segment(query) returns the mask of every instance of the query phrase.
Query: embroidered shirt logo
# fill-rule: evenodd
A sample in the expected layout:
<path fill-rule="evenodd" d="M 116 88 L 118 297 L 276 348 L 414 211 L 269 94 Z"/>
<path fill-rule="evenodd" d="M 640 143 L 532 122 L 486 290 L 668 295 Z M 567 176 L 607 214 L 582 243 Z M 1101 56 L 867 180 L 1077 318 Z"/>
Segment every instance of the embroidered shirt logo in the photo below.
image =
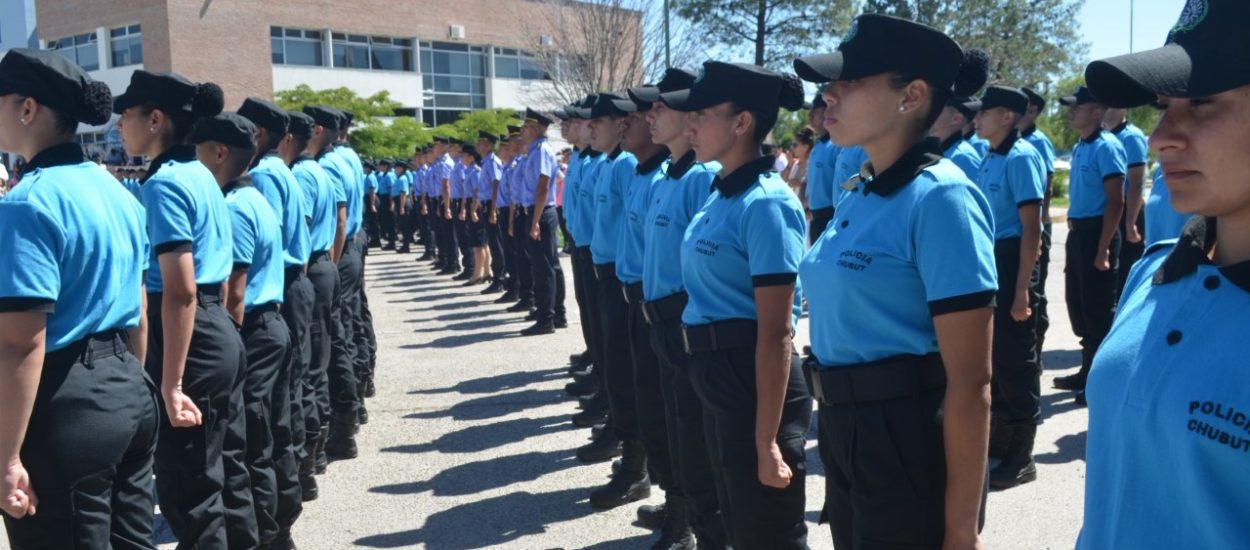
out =
<path fill-rule="evenodd" d="M 1180 15 L 1176 24 L 1169 34 L 1169 40 L 1179 33 L 1186 33 L 1194 30 L 1206 19 L 1208 12 L 1208 5 L 1207 0 L 1188 0 Z"/>

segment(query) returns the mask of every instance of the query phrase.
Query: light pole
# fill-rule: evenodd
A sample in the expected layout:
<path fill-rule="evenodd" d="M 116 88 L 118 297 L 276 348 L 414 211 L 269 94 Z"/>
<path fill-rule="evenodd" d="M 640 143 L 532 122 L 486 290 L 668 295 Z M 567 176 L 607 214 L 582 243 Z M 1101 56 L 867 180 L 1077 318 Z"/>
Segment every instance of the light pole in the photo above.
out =
<path fill-rule="evenodd" d="M 1134 52 L 1134 26 L 1135 21 L 1134 17 L 1135 7 L 1135 0 L 1129 0 L 1130 6 L 1129 32 L 1130 46 L 1130 53 Z"/>

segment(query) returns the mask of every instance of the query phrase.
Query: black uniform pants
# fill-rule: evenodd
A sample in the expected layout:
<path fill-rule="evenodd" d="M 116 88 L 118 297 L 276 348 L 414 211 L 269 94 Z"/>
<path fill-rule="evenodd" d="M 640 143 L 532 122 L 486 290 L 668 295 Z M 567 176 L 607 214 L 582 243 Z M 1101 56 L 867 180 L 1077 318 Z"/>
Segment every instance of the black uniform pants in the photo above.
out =
<path fill-rule="evenodd" d="M 557 206 L 556 208 L 559 228 L 563 237 L 564 247 L 566 251 L 571 250 L 573 246 L 573 239 L 571 234 L 567 228 L 567 221 L 565 217 L 563 206 Z"/>
<path fill-rule="evenodd" d="M 1137 229 L 1138 234 L 1142 236 L 1142 240 L 1135 243 L 1130 242 L 1126 239 L 1123 240 L 1119 257 L 1119 268 L 1117 272 L 1116 289 L 1117 300 L 1122 293 L 1132 266 L 1143 256 L 1145 249 L 1145 214 L 1143 209 L 1138 215 L 1134 223 Z M 1126 235 L 1126 220 L 1122 219 L 1121 224 L 1121 235 Z"/>
<path fill-rule="evenodd" d="M 1070 219 L 1070 230 L 1065 248 L 1066 252 L 1065 283 L 1067 308 L 1074 334 L 1079 337 L 1082 350 L 1081 375 L 1087 374 L 1095 354 L 1109 330 L 1115 313 L 1115 289 L 1120 240 L 1118 232 L 1112 242 L 1110 253 L 1110 269 L 1101 272 L 1093 266 L 1098 252 L 1103 220 L 1099 218 Z"/>
<path fill-rule="evenodd" d="M 355 327 L 356 357 L 357 361 L 355 367 L 358 394 L 361 398 L 360 402 L 363 403 L 363 397 L 367 383 L 372 381 L 374 369 L 376 362 L 376 338 L 371 311 L 368 304 L 367 295 L 363 276 L 367 257 L 369 254 L 367 244 L 358 239 L 357 246 L 361 262 L 358 314 L 354 322 Z"/>
<path fill-rule="evenodd" d="M 407 195 L 393 197 L 397 236 L 400 246 L 410 246 L 413 241 L 412 235 L 413 231 L 410 212 L 407 206 Z"/>
<path fill-rule="evenodd" d="M 641 301 L 629 303 L 629 336 L 633 362 L 635 411 L 639 438 L 646 452 L 648 468 L 653 482 L 658 483 L 668 496 L 681 496 L 680 485 L 675 482 L 670 452 L 668 428 L 662 391 L 663 383 L 658 358 L 651 344 L 651 331 L 644 318 Z M 641 285 L 636 285 L 636 289 L 641 295 Z"/>
<path fill-rule="evenodd" d="M 388 195 L 379 195 L 378 200 L 378 210 L 379 232 L 382 239 L 389 244 L 394 245 L 396 241 L 395 236 L 395 224 L 393 207 L 391 199 Z"/>
<path fill-rule="evenodd" d="M 995 257 L 999 287 L 996 297 L 993 337 L 992 411 L 995 417 L 1009 424 L 1035 424 L 1040 421 L 1040 366 L 1038 362 L 1036 314 L 1037 296 L 1035 290 L 1038 276 L 1036 267 L 1032 273 L 1029 300 L 1034 314 L 1024 322 L 1016 321 L 1011 314 L 1015 299 L 1015 288 L 1019 271 L 1021 238 L 999 239 L 995 244 Z"/>
<path fill-rule="evenodd" d="M 593 363 L 601 365 L 603 360 L 598 354 L 601 346 L 600 339 L 600 325 L 597 321 L 598 310 L 597 305 L 598 300 L 596 282 L 590 250 L 588 246 L 578 246 L 574 243 L 571 259 L 575 297 L 579 312 L 584 341 Z"/>
<path fill-rule="evenodd" d="M 1050 325 L 1046 287 L 1048 279 L 1053 230 L 1052 222 L 1047 221 L 1043 223 L 1041 238 L 1041 252 L 1038 262 L 1038 282 L 1036 286 L 1038 297 L 1038 305 L 1036 309 L 1037 325 L 1037 340 L 1038 364 L 1042 366 L 1042 355 L 1044 351 L 1045 337 Z"/>
<path fill-rule="evenodd" d="M 498 239 L 498 243 L 502 259 L 500 264 L 501 270 L 495 272 L 496 279 L 502 281 L 506 290 L 513 290 L 517 287 L 516 265 L 517 260 L 514 240 L 509 234 L 508 212 L 510 208 L 505 206 L 498 209 L 495 227 L 495 234 Z M 491 255 L 496 255 L 493 247 Z"/>
<path fill-rule="evenodd" d="M 750 342 L 742 347 L 695 353 L 690 368 L 692 385 L 703 406 L 704 431 L 714 480 L 730 544 L 737 550 L 771 549 L 806 549 L 805 496 L 806 471 L 804 446 L 812 412 L 811 399 L 800 366 L 797 354 L 792 354 L 790 374 L 777 439 L 783 458 L 794 474 L 788 487 L 780 490 L 764 486 L 758 478 L 755 438 L 755 420 L 757 397 L 755 377 L 755 344 Z"/>
<path fill-rule="evenodd" d="M 457 244 L 457 252 L 460 256 L 465 271 L 470 272 L 475 268 L 475 260 L 473 252 L 473 241 L 470 229 L 471 221 L 468 209 L 468 199 L 452 199 L 452 206 L 453 218 L 452 222 Z M 460 211 L 463 205 L 466 215 L 464 220 L 460 220 Z"/>
<path fill-rule="evenodd" d="M 353 236 L 347 238 L 342 255 L 337 265 L 339 277 L 332 304 L 332 329 L 331 333 L 332 359 L 328 372 L 331 409 L 335 414 L 352 413 L 358 411 L 359 401 L 356 380 L 357 349 L 355 336 L 362 280 L 362 268 L 360 251 Z"/>
<path fill-rule="evenodd" d="M 414 203 L 414 210 L 417 216 L 420 238 L 426 252 L 432 253 L 435 249 L 433 234 L 431 217 L 427 207 L 427 214 L 420 214 L 420 198 Z"/>
<path fill-rule="evenodd" d="M 162 512 L 179 542 L 179 548 L 219 549 L 254 546 L 258 544 L 247 470 L 243 465 L 246 438 L 243 414 L 244 348 L 238 329 L 222 307 L 219 290 L 198 293 L 193 330 L 182 380 L 182 392 L 193 400 L 203 416 L 199 427 L 172 428 L 163 401 L 159 405 L 160 420 L 154 468 L 158 501 Z M 164 350 L 164 328 L 162 324 L 162 294 L 153 292 L 148 298 L 149 337 L 146 369 L 158 388 L 162 384 Z"/>
<path fill-rule="evenodd" d="M 310 363 L 305 380 L 303 406 L 305 424 L 306 442 L 316 441 L 320 436 L 321 426 L 328 425 L 330 418 L 330 406 L 328 372 L 332 359 L 331 344 L 332 306 L 339 277 L 338 271 L 325 252 L 313 254 L 306 274 L 313 287 L 315 296 L 309 333 L 311 349 Z"/>
<path fill-rule="evenodd" d="M 941 549 L 945 532 L 945 497 L 947 472 L 941 409 L 945 394 L 945 380 L 939 356 L 909 357 L 862 366 L 838 367 L 845 375 L 854 370 L 879 369 L 871 372 L 879 376 L 888 367 L 892 376 L 857 378 L 858 383 L 825 388 L 825 394 L 836 393 L 840 398 L 820 404 L 818 430 L 820 454 L 826 470 L 826 513 L 836 550 L 891 548 Z M 984 520 L 986 491 L 982 493 L 981 524 Z M 877 395 L 857 401 L 857 392 Z M 921 383 L 922 377 L 933 383 Z"/>
<path fill-rule="evenodd" d="M 704 432 L 703 407 L 692 385 L 690 368 L 693 358 L 684 348 L 682 339 L 680 315 L 651 325 L 651 344 L 659 360 L 661 389 L 673 472 L 673 491 L 686 497 L 693 529 L 701 542 L 719 541 L 721 545 L 708 545 L 713 548 L 722 547 L 726 539 L 725 525 L 720 513 L 720 505 L 714 480 L 707 439 Z"/>
<path fill-rule="evenodd" d="M 529 216 L 526 216 L 524 237 L 527 241 L 533 278 L 534 297 L 537 320 L 544 320 L 565 317 L 565 283 L 562 267 L 558 257 L 557 228 L 557 217 L 554 206 L 547 206 L 542 209 L 539 219 L 539 236 L 537 240 L 530 238 L 528 228 L 530 227 Z"/>
<path fill-rule="evenodd" d="M 479 215 L 486 234 L 486 244 L 489 248 L 491 259 L 491 269 L 494 280 L 503 282 L 506 272 L 506 255 L 503 249 L 503 240 L 498 223 L 490 223 L 490 213 L 495 210 L 490 203 L 486 203 Z"/>
<path fill-rule="evenodd" d="M 280 526 L 277 520 L 278 498 L 276 458 L 282 457 L 284 470 L 295 468 L 294 456 L 289 453 L 279 453 L 274 438 L 274 428 L 279 416 L 290 416 L 277 411 L 285 407 L 285 403 L 275 400 L 275 396 L 285 399 L 287 395 L 285 368 L 289 365 L 290 343 L 289 331 L 279 314 L 277 305 L 260 306 L 245 314 L 242 333 L 246 355 L 246 380 L 244 388 L 244 404 L 246 427 L 246 464 L 249 474 L 259 539 L 263 544 L 271 541 L 279 534 Z"/>
<path fill-rule="evenodd" d="M 376 199 L 376 193 L 370 192 L 364 197 L 363 215 L 364 229 L 370 243 L 374 243 L 378 242 L 380 238 L 380 234 L 378 213 L 370 210 L 369 205 L 374 204 Z"/>
<path fill-rule="evenodd" d="M 811 211 L 812 218 L 809 224 L 809 246 L 815 242 L 823 233 L 834 216 L 835 211 L 833 207 L 815 209 Z"/>
<path fill-rule="evenodd" d="M 530 219 L 525 210 L 520 205 L 514 206 L 513 232 L 512 241 L 515 252 L 515 270 L 517 281 L 518 296 L 522 300 L 533 300 L 535 284 L 535 270 L 532 259 L 532 252 L 529 244 L 532 240 L 529 233 Z"/>
<path fill-rule="evenodd" d="M 153 549 L 153 455 L 157 440 L 158 407 L 157 392 L 138 362 L 128 351 L 120 330 L 87 337 L 45 356 L 41 378 L 20 455 L 39 500 L 36 515 L 17 520 L 3 514 L 10 547 L 14 550 L 88 548 L 111 548 L 119 550 Z"/>
<path fill-rule="evenodd" d="M 596 369 L 603 369 L 602 381 L 607 395 L 609 407 L 609 425 L 621 441 L 628 445 L 636 445 L 640 443 L 638 432 L 638 412 L 636 406 L 634 383 L 633 344 L 630 337 L 630 311 L 623 295 L 621 281 L 612 273 L 614 264 L 603 264 L 594 266 L 598 275 L 598 308 L 600 332 L 605 336 L 601 356 L 603 362 L 596 365 Z"/>
<path fill-rule="evenodd" d="M 274 400 L 276 413 L 273 428 L 275 451 L 276 481 L 278 489 L 278 505 L 277 520 L 281 529 L 289 530 L 302 511 L 302 492 L 298 476 L 298 464 L 305 456 L 305 430 L 304 389 L 311 359 L 310 327 L 315 296 L 313 285 L 303 271 L 303 266 L 287 267 L 283 304 L 280 311 L 288 329 L 291 345 L 285 379 L 287 385 L 286 400 L 286 423 L 282 422 L 283 411 L 277 408 L 283 401 L 276 390 Z M 288 464 L 285 454 L 291 455 L 293 464 Z"/>
<path fill-rule="evenodd" d="M 459 270 L 461 266 L 460 257 L 460 248 L 454 223 L 452 219 L 447 219 L 444 207 L 439 206 L 438 218 L 442 235 L 439 243 L 440 253 L 442 257 L 444 267 L 456 270 Z M 458 216 L 455 206 L 455 201 L 452 201 L 451 212 L 453 218 Z"/>

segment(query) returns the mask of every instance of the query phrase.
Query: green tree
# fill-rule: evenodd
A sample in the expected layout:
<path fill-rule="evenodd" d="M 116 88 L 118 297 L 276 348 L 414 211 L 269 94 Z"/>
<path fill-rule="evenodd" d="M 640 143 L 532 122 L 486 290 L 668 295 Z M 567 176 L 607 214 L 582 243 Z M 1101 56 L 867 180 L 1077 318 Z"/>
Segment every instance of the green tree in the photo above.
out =
<path fill-rule="evenodd" d="M 1037 120 L 1037 126 L 1050 137 L 1057 151 L 1071 151 L 1080 137 L 1067 123 L 1067 109 L 1059 104 L 1059 98 L 1072 94 L 1080 86 L 1084 84 L 1083 75 L 1077 74 L 1063 79 L 1047 93 L 1043 92 L 1049 99 L 1046 110 Z M 1153 132 L 1157 125 L 1161 114 L 1159 110 L 1150 106 L 1130 110 L 1128 115 L 1130 122 L 1137 126 L 1148 136 Z"/>
<path fill-rule="evenodd" d="M 738 53 L 751 52 L 754 64 L 790 71 L 792 58 L 821 49 L 832 49 L 831 40 L 843 34 L 855 12 L 855 0 L 674 0 L 673 6 L 681 17 L 704 30 L 708 39 L 727 51 Z"/>
<path fill-rule="evenodd" d="M 773 142 L 780 147 L 788 149 L 793 143 L 795 133 L 807 125 L 807 110 L 801 110 L 792 112 L 782 109 L 779 114 L 777 122 L 772 132 Z"/>
<path fill-rule="evenodd" d="M 411 117 L 399 117 L 387 123 L 379 120 L 374 120 L 352 131 L 348 138 L 352 146 L 363 156 L 369 158 L 389 158 L 410 159 L 416 147 L 429 144 L 433 139 L 434 133 L 422 123 Z"/>
<path fill-rule="evenodd" d="M 462 116 L 449 126 L 454 132 L 454 136 L 471 143 L 477 139 L 478 133 L 484 131 L 500 136 L 505 134 L 507 125 L 519 125 L 519 120 L 515 115 L 515 111 L 511 109 L 490 109 L 470 112 Z"/>
<path fill-rule="evenodd" d="M 382 91 L 368 97 L 361 97 L 349 88 L 343 87 L 316 91 L 307 85 L 300 85 L 293 89 L 275 92 L 275 102 L 284 109 L 297 110 L 309 105 L 324 105 L 351 112 L 358 124 L 368 123 L 376 117 L 393 117 L 396 109 L 403 107 L 401 103 L 391 99 L 389 91 Z"/>

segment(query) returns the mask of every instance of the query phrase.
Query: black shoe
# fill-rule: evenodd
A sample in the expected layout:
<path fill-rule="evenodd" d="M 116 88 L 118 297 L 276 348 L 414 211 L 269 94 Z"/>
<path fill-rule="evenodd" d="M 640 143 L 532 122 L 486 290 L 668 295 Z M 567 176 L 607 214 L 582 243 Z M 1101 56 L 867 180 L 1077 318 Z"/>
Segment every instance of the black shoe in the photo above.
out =
<path fill-rule="evenodd" d="M 593 370 L 593 365 L 588 363 L 584 365 L 573 365 L 568 368 L 569 375 L 575 378 L 589 375 Z"/>
<path fill-rule="evenodd" d="M 591 379 L 597 379 L 595 372 L 595 367 L 591 365 L 582 370 L 571 373 L 571 377 L 576 382 L 582 382 Z"/>
<path fill-rule="evenodd" d="M 368 424 L 369 420 L 368 412 L 363 402 L 361 402 L 357 417 L 359 425 L 364 425 Z"/>
<path fill-rule="evenodd" d="M 316 501 L 319 495 L 319 491 L 315 476 L 311 475 L 305 476 L 301 475 L 300 482 L 302 493 L 302 502 Z"/>
<path fill-rule="evenodd" d="M 528 312 L 533 309 L 534 305 L 532 300 L 527 300 L 523 299 L 523 300 L 518 301 L 512 306 L 506 309 L 507 312 Z"/>
<path fill-rule="evenodd" d="M 1012 430 L 1012 426 L 1003 422 L 996 417 L 992 417 L 990 429 L 988 457 L 992 459 L 1004 460 L 1007 456 L 1011 442 Z"/>
<path fill-rule="evenodd" d="M 1086 377 L 1080 373 L 1055 378 L 1052 385 L 1057 389 L 1073 391 L 1081 391 L 1085 389 L 1086 381 Z"/>
<path fill-rule="evenodd" d="M 515 302 L 519 300 L 518 293 L 514 290 L 508 290 L 500 297 L 493 302 L 499 304 L 511 303 Z"/>
<path fill-rule="evenodd" d="M 371 378 L 366 381 L 364 393 L 364 397 L 369 398 L 375 397 L 376 393 L 376 388 L 374 382 Z"/>
<path fill-rule="evenodd" d="M 636 474 L 622 472 L 613 477 L 611 481 L 603 487 L 592 492 L 589 499 L 592 506 L 600 510 L 607 510 L 650 497 L 650 483 L 645 471 Z"/>
<path fill-rule="evenodd" d="M 569 325 L 566 317 L 561 315 L 554 318 L 553 323 L 554 327 L 558 329 L 566 329 Z"/>
<path fill-rule="evenodd" d="M 604 435 L 577 449 L 576 453 L 576 458 L 581 462 L 590 464 L 593 463 L 605 462 L 614 458 L 622 455 L 622 446 L 619 440 L 614 435 L 608 434 Z"/>
<path fill-rule="evenodd" d="M 378 240 L 370 240 L 368 243 L 367 247 L 370 248 L 378 248 L 381 246 L 381 242 Z"/>
<path fill-rule="evenodd" d="M 1016 425 L 1011 427 L 1011 441 L 1007 455 L 1002 462 L 990 472 L 990 487 L 1001 490 L 1012 488 L 1022 484 L 1031 482 L 1037 479 L 1037 468 L 1032 456 L 1037 425 Z"/>
<path fill-rule="evenodd" d="M 460 271 L 454 268 L 449 267 L 445 267 L 436 272 L 440 275 L 454 275 Z"/>
<path fill-rule="evenodd" d="M 416 261 L 426 261 L 430 260 L 434 258 L 434 256 L 431 252 L 427 251 L 421 256 L 416 259 Z"/>
<path fill-rule="evenodd" d="M 330 429 L 328 425 L 321 427 L 315 451 L 315 474 L 320 475 L 325 474 L 327 470 L 329 461 L 326 452 L 326 444 L 329 437 L 329 433 Z"/>
<path fill-rule="evenodd" d="M 593 362 L 588 350 L 581 351 L 583 352 L 570 355 L 569 362 L 572 367 L 584 367 L 588 366 Z"/>
<path fill-rule="evenodd" d="M 331 431 L 329 438 L 325 445 L 325 454 L 329 459 L 338 460 L 350 460 L 358 457 L 358 449 L 354 439 L 354 435 L 357 429 L 358 412 L 350 413 L 335 413 L 334 418 L 334 427 Z"/>
<path fill-rule="evenodd" d="M 281 534 L 267 545 L 263 545 L 262 548 L 266 550 L 298 550 L 289 533 L 284 534 Z"/>
<path fill-rule="evenodd" d="M 537 321 L 538 317 L 537 310 L 531 309 L 525 318 L 526 321 Z"/>
<path fill-rule="evenodd" d="M 394 251 L 396 247 L 394 243 L 386 243 L 385 245 L 381 247 L 381 250 L 388 251 Z"/>
<path fill-rule="evenodd" d="M 490 294 L 503 292 L 503 284 L 497 280 L 494 280 L 488 287 L 481 291 L 481 294 L 485 295 Z"/>
<path fill-rule="evenodd" d="M 659 529 L 663 527 L 667 513 L 665 504 L 653 505 L 641 505 L 637 510 L 637 525 L 649 529 Z"/>
<path fill-rule="evenodd" d="M 409 245 L 406 244 L 402 246 L 396 251 L 399 254 L 407 254 L 411 252 Z"/>
<path fill-rule="evenodd" d="M 605 423 L 601 423 L 591 426 L 591 440 L 597 439 L 603 436 L 603 432 L 607 429 L 606 424 L 606 417 L 604 417 Z M 619 470 L 619 460 L 613 462 L 613 471 Z"/>
<path fill-rule="evenodd" d="M 594 395 L 598 390 L 599 386 L 598 380 L 594 377 L 588 376 L 569 383 L 565 386 L 565 390 L 568 395 L 579 398 L 587 398 Z"/>
<path fill-rule="evenodd" d="M 1087 406 L 1086 391 L 1081 389 L 1080 391 L 1076 392 L 1074 396 L 1074 401 L 1077 405 L 1082 406 Z"/>
<path fill-rule="evenodd" d="M 468 281 L 472 279 L 472 273 L 466 272 L 462 272 L 454 277 L 453 276 L 453 280 L 460 281 Z"/>
<path fill-rule="evenodd" d="M 697 546 L 691 526 L 687 509 L 682 499 L 676 498 L 671 505 L 666 503 L 665 508 L 674 510 L 670 513 L 666 511 L 659 527 L 661 534 L 660 538 L 651 546 L 652 550 L 695 550 Z"/>
<path fill-rule="evenodd" d="M 595 426 L 597 424 L 605 423 L 607 416 L 606 412 L 598 410 L 585 410 L 572 416 L 572 422 L 576 427 L 587 428 Z"/>
<path fill-rule="evenodd" d="M 535 322 L 535 324 L 521 331 L 521 336 L 531 336 L 552 334 L 555 332 L 555 328 L 550 320 L 540 320 Z"/>

